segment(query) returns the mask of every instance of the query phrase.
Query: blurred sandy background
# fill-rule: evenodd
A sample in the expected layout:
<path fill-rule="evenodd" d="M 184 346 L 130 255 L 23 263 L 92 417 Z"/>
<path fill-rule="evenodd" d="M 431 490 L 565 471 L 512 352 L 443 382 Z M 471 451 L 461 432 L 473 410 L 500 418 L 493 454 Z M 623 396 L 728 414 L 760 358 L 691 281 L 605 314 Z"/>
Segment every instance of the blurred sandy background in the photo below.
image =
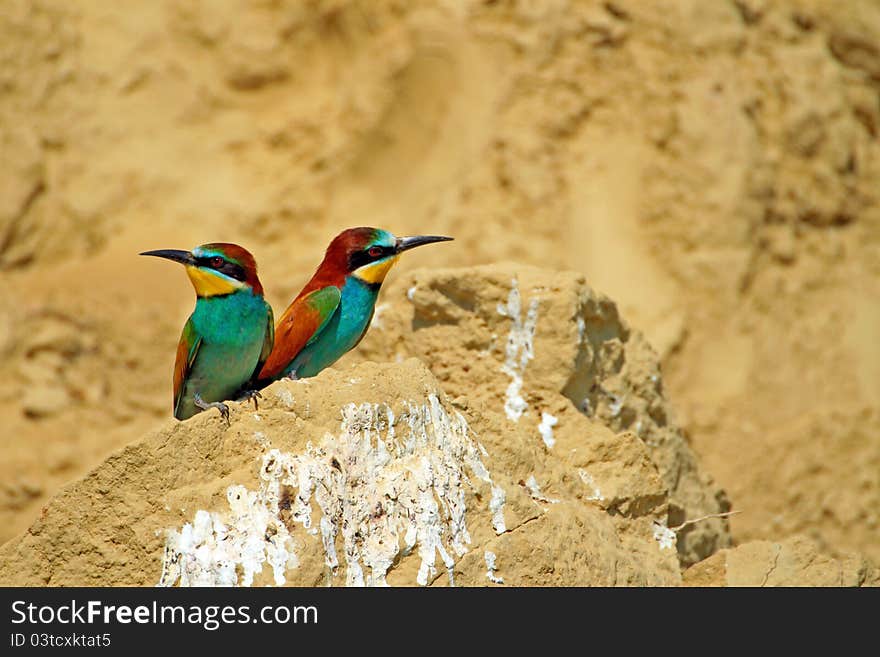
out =
<path fill-rule="evenodd" d="M 695 448 L 741 514 L 731 520 L 737 541 L 808 533 L 830 550 L 857 549 L 880 561 L 880 3 L 875 0 L 488 0 L 136 1 L 3 0 L 0 11 L 0 542 L 25 529 L 53 492 L 170 414 L 172 365 L 179 332 L 194 302 L 193 290 L 180 268 L 135 255 L 146 248 L 189 248 L 206 241 L 235 241 L 255 252 L 269 298 L 279 314 L 315 268 L 329 239 L 344 226 L 379 225 L 400 234 L 437 233 L 456 236 L 454 247 L 422 249 L 401 260 L 400 268 L 513 261 L 584 272 L 593 287 L 612 296 L 662 356 L 667 391 Z"/>

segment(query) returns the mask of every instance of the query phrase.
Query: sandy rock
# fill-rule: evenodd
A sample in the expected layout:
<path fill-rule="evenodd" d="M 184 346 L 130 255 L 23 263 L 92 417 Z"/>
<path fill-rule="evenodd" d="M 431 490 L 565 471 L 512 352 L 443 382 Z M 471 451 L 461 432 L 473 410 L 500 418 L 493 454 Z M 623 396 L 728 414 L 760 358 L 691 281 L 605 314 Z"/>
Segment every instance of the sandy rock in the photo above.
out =
<path fill-rule="evenodd" d="M 729 549 L 725 549 L 686 570 L 683 575 L 683 585 L 688 586 L 745 586 L 752 587 L 775 586 L 880 586 L 880 570 L 861 555 L 849 552 L 835 558 L 823 552 L 816 543 L 803 536 L 795 536 L 779 542 L 754 541 Z"/>
<path fill-rule="evenodd" d="M 568 482 L 606 507 L 633 517 L 656 510 L 669 490 L 670 524 L 729 510 L 726 498 L 703 470 L 673 418 L 673 412 L 664 395 L 658 357 L 640 333 L 630 328 L 611 300 L 589 289 L 582 275 L 514 265 L 495 265 L 468 269 L 419 270 L 396 282 L 385 296 L 381 329 L 368 334 L 359 355 L 381 361 L 416 355 L 427 364 L 450 395 L 467 397 L 469 406 L 491 420 L 496 432 L 517 428 L 543 468 L 560 461 L 578 475 Z M 712 519 L 686 527 L 679 536 L 678 547 L 683 563 L 695 563 L 730 541 L 724 520 Z M 583 451 L 584 435 L 600 425 L 611 438 L 594 442 L 589 453 Z M 513 462 L 510 466 L 524 481 L 530 473 Z"/>
<path fill-rule="evenodd" d="M 880 105 L 877 85 L 880 6 L 875 0 L 739 0 L 732 2 L 646 0 L 515 2 L 237 0 L 94 2 L 7 0 L 0 3 L 0 235 L 0 414 L 7 437 L 0 445 L 0 480 L 29 476 L 43 493 L 9 507 L 0 498 L 0 543 L 25 530 L 54 493 L 168 416 L 175 345 L 192 304 L 192 291 L 179 271 L 139 262 L 135 254 L 149 248 L 181 248 L 216 239 L 241 243 L 254 252 L 275 311 L 285 307 L 310 276 L 330 238 L 342 228 L 368 222 L 401 234 L 440 233 L 455 236 L 455 243 L 406 254 L 388 282 L 410 269 L 510 261 L 584 273 L 592 288 L 607 293 L 662 357 L 664 390 L 702 466 L 745 512 L 730 520 L 738 541 L 771 540 L 801 532 L 836 550 L 858 550 L 878 561 L 880 366 Z M 72 402 L 62 413 L 35 419 L 22 412 L 22 368 L 42 380 L 57 369 L 26 367 L 20 338 L 34 329 L 28 310 L 73 316 L 96 330 L 98 348 L 62 362 Z M 565 434 L 567 400 L 520 421 L 556 417 L 551 438 Z M 46 469 L 45 460 L 65 460 L 72 444 L 76 460 L 62 477 Z M 511 437 L 513 453 L 534 442 L 531 430 Z M 598 413 L 611 413 L 619 404 L 597 391 Z"/>
<path fill-rule="evenodd" d="M 10 362 L 15 364 L 15 397 L 19 400 L 21 411 L 27 418 L 40 419 L 66 412 L 73 406 L 83 403 L 99 403 L 103 396 L 103 375 L 91 373 L 90 357 L 98 348 L 98 339 L 94 331 L 70 317 L 50 312 L 27 314 L 18 322 L 11 337 Z"/>
<path fill-rule="evenodd" d="M 26 262 L 34 256 L 37 245 L 23 246 L 26 241 L 33 242 L 30 234 L 34 230 L 26 218 L 31 208 L 45 188 L 45 176 L 43 159 L 36 137 L 26 130 L 10 130 L 5 127 L 0 130 L 0 166 L 5 173 L 0 184 L 0 245 L 0 269 L 5 269 Z"/>
<path fill-rule="evenodd" d="M 4 505 L 13 508 L 20 508 L 24 507 L 31 501 L 44 493 L 42 487 L 37 483 L 27 478 L 17 477 L 9 481 L 4 482 L 0 490 L 0 499 L 2 499 Z"/>
<path fill-rule="evenodd" d="M 518 483 L 492 451 L 517 429 L 515 425 L 495 437 L 486 422 L 455 409 L 432 374 L 417 360 L 390 365 L 362 364 L 348 370 L 327 370 L 313 380 L 279 382 L 267 388 L 259 411 L 246 404 L 232 404 L 232 424 L 228 429 L 214 412 L 200 414 L 186 423 L 173 422 L 129 445 L 54 498 L 27 532 L 0 548 L 0 581 L 5 584 L 118 585 L 292 584 L 403 585 L 445 583 L 489 585 L 488 571 L 511 584 L 608 585 L 677 584 L 681 577 L 674 547 L 663 547 L 653 538 L 652 523 L 666 521 L 666 501 L 662 488 L 655 507 L 624 515 L 567 492 L 561 478 L 575 479 L 570 465 L 543 470 L 545 486 L 560 499 L 551 500 Z M 585 422 L 582 450 L 590 462 L 614 461 L 620 469 L 631 468 L 632 438 L 624 435 L 616 448 L 614 434 Z M 648 492 L 632 491 L 634 497 L 654 494 L 660 480 L 655 476 L 647 482 Z M 492 571 L 486 566 L 486 553 L 495 554 Z"/>
<path fill-rule="evenodd" d="M 70 406 L 72 399 L 66 388 L 59 385 L 46 385 L 33 387 L 26 390 L 21 399 L 21 406 L 23 411 L 27 416 L 35 418 L 42 418 L 60 413 Z"/>
<path fill-rule="evenodd" d="M 564 502 L 549 506 L 546 512 L 525 526 L 492 539 L 479 549 L 466 554 L 455 568 L 455 582 L 461 585 L 485 585 L 489 583 L 516 586 L 671 586 L 680 580 L 673 549 L 661 549 L 653 538 L 648 524 L 638 523 L 632 534 L 621 532 L 611 517 L 595 507 Z M 504 581 L 493 581 L 493 577 Z"/>

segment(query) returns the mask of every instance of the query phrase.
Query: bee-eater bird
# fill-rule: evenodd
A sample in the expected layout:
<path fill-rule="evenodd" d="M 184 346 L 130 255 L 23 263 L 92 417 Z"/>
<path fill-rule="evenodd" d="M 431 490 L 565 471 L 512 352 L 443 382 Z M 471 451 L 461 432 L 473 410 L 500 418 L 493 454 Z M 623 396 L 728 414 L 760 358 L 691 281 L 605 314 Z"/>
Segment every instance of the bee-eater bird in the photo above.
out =
<path fill-rule="evenodd" d="M 173 381 L 173 409 L 175 418 L 183 420 L 210 408 L 217 408 L 228 424 L 230 411 L 223 401 L 234 398 L 242 391 L 247 398 L 259 395 L 242 389 L 259 371 L 271 351 L 274 340 L 274 322 L 272 308 L 266 303 L 253 256 L 241 246 L 228 243 L 212 243 L 199 246 L 190 252 L 181 250 L 161 250 L 149 251 L 139 254 L 164 258 L 183 264 L 196 292 L 197 298 L 195 308 L 184 327 L 177 350 Z"/>
<path fill-rule="evenodd" d="M 385 230 L 368 227 L 346 229 L 334 238 L 327 249 L 323 260 L 311 279 L 287 309 L 277 324 L 275 345 L 258 376 L 257 389 L 285 376 L 297 379 L 311 377 L 331 365 L 360 342 L 370 324 L 381 284 L 401 253 L 417 246 L 454 239 L 442 236 L 418 236 L 397 238 Z"/>

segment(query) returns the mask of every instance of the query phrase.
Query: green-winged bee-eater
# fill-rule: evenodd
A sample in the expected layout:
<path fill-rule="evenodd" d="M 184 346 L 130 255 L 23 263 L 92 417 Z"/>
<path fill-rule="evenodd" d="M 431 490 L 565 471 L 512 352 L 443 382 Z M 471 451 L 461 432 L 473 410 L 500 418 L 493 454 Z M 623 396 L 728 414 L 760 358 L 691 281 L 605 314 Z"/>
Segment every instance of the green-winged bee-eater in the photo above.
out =
<path fill-rule="evenodd" d="M 419 236 L 398 238 L 381 228 L 359 227 L 345 230 L 334 238 L 327 249 L 323 260 L 311 279 L 287 309 L 276 326 L 275 346 L 259 373 L 256 387 L 261 387 L 281 377 L 304 378 L 313 376 L 336 361 L 360 342 L 370 324 L 381 285 L 389 271 L 404 251 L 423 245 L 453 239 L 442 236 Z"/>
<path fill-rule="evenodd" d="M 171 260 L 183 264 L 197 294 L 195 309 L 184 326 L 177 351 L 173 380 L 173 415 L 181 421 L 203 410 L 217 407 L 228 423 L 230 411 L 224 402 L 240 395 L 253 396 L 246 386 L 260 370 L 272 350 L 274 339 L 274 324 L 272 308 L 265 301 L 254 258 L 248 251 L 238 245 L 227 243 L 208 243 L 191 250 L 158 250 L 141 253 Z"/>

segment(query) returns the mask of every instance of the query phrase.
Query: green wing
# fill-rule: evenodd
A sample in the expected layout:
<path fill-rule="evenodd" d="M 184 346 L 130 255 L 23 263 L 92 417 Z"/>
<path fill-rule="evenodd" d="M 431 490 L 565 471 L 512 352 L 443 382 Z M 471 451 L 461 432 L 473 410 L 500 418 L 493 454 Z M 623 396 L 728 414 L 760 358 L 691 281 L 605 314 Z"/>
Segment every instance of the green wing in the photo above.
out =
<path fill-rule="evenodd" d="M 274 346 L 275 329 L 274 322 L 274 314 L 270 305 L 266 302 L 267 318 L 267 326 L 263 345 L 259 359 L 251 379 L 256 378 L 271 353 Z"/>
<path fill-rule="evenodd" d="M 307 306 L 315 312 L 321 319 L 320 323 L 314 332 L 311 338 L 306 342 L 306 346 L 310 344 L 316 340 L 332 317 L 334 313 L 341 301 L 341 291 L 338 287 L 330 286 L 316 291 L 310 294 L 306 299 Z"/>
<path fill-rule="evenodd" d="M 174 413 L 176 418 L 179 404 L 182 398 L 186 382 L 202 341 L 201 337 L 197 334 L 191 316 L 183 328 L 177 351 L 173 378 L 174 390 Z"/>

